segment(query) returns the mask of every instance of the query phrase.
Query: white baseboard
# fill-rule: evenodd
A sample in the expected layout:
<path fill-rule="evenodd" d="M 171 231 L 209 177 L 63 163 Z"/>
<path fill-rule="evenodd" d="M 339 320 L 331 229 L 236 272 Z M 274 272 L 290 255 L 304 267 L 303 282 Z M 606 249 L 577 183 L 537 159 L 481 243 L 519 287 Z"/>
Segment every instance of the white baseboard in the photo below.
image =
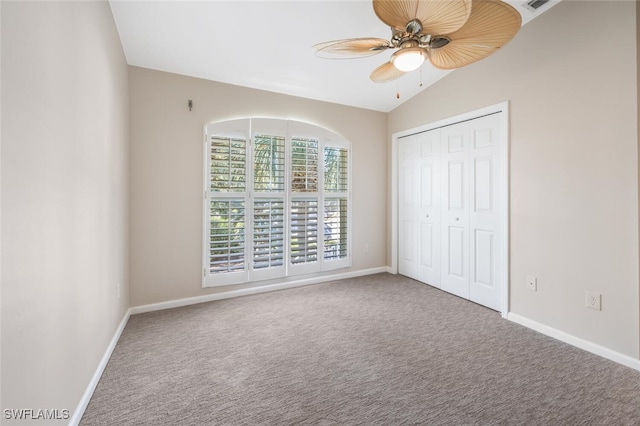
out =
<path fill-rule="evenodd" d="M 88 405 L 98 383 L 103 373 L 119 339 L 126 325 L 131 314 L 131 309 L 128 309 L 115 332 L 91 380 L 69 422 L 69 426 L 77 426 L 79 423 Z"/>
<path fill-rule="evenodd" d="M 185 306 L 219 300 L 273 291 L 338 280 L 380 273 L 389 272 L 389 267 L 379 267 L 370 269 L 329 275 L 325 276 L 304 279 L 243 289 L 226 291 L 208 295 L 198 296 L 151 304 L 137 306 L 130 308 L 131 315 Z"/>
<path fill-rule="evenodd" d="M 511 321 L 566 343 L 602 357 L 631 368 L 640 371 L 640 360 L 618 352 L 594 343 L 577 337 L 554 328 L 537 322 L 525 317 L 509 312 L 506 318 Z"/>

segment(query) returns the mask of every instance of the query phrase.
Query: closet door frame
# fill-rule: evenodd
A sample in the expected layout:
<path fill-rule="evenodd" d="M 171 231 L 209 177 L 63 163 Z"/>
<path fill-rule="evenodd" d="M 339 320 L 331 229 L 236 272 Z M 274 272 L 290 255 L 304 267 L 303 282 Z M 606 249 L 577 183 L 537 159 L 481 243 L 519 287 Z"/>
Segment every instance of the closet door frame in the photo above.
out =
<path fill-rule="evenodd" d="M 501 291 L 501 306 L 499 310 L 503 318 L 507 318 L 509 310 L 509 103 L 507 101 L 472 111 L 392 134 L 391 161 L 391 262 L 390 273 L 398 274 L 398 192 L 399 154 L 398 150 L 399 138 L 417 133 L 423 132 L 496 113 L 500 113 L 500 128 L 502 144 L 500 148 L 501 168 L 499 172 L 500 180 L 500 196 L 502 201 L 499 214 L 502 239 L 496 243 L 500 245 L 499 269 L 495 273 L 500 275 Z"/>

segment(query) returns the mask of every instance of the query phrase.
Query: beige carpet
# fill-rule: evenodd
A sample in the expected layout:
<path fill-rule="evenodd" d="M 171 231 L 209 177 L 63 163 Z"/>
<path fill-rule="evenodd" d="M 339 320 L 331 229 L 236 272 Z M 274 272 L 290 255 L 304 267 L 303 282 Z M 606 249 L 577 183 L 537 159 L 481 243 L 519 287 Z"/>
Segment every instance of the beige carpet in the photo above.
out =
<path fill-rule="evenodd" d="M 640 425 L 640 373 L 501 319 L 500 314 L 399 275 L 380 274 L 364 277 L 132 316 L 100 381 L 80 424 L 86 425 L 456 425 Z"/>

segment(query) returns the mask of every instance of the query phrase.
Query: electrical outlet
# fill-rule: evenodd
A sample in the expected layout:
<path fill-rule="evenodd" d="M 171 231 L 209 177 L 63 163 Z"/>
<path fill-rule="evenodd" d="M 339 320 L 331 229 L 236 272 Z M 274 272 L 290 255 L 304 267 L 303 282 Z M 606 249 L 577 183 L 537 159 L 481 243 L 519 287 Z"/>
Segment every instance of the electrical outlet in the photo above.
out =
<path fill-rule="evenodd" d="M 601 309 L 601 294 L 587 291 L 586 294 L 586 306 L 587 308 L 596 310 L 600 311 Z"/>
<path fill-rule="evenodd" d="M 529 290 L 536 291 L 537 291 L 537 277 L 533 276 L 527 276 L 526 285 L 526 286 Z"/>
<path fill-rule="evenodd" d="M 363 244 L 363 253 L 365 253 L 365 254 L 369 252 L 369 248 L 368 244 Z"/>
<path fill-rule="evenodd" d="M 116 284 L 116 296 L 119 300 L 120 296 L 120 284 Z"/>

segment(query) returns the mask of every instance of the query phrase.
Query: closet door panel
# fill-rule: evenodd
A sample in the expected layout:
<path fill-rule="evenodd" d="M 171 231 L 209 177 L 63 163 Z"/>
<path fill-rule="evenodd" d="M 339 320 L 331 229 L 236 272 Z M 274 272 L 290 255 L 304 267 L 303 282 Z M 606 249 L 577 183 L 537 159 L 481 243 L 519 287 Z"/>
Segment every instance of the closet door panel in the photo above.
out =
<path fill-rule="evenodd" d="M 419 253 L 418 280 L 436 287 L 440 287 L 440 208 L 441 204 L 440 185 L 440 129 L 435 129 L 419 135 L 419 144 L 420 158 L 419 162 L 420 186 L 419 194 L 420 202 L 418 217 L 419 228 L 417 233 L 419 237 Z"/>
<path fill-rule="evenodd" d="M 442 230 L 441 289 L 464 298 L 469 298 L 469 237 L 468 232 L 469 210 L 469 163 L 468 158 L 469 144 L 468 123 L 464 122 L 449 126 L 441 129 L 441 141 L 443 152 L 441 157 L 442 171 L 442 207 L 441 214 Z"/>
<path fill-rule="evenodd" d="M 410 136 L 401 139 L 399 143 L 399 176 L 398 237 L 398 270 L 400 274 L 416 279 L 418 278 L 418 231 L 419 195 L 418 157 L 419 153 L 419 145 L 417 136 Z"/>
<path fill-rule="evenodd" d="M 501 165 L 500 155 L 501 139 L 499 121 L 500 114 L 495 114 L 470 121 L 470 144 L 469 159 L 471 167 L 470 182 L 471 191 L 469 224 L 470 232 L 470 267 L 472 272 L 470 278 L 470 300 L 496 310 L 500 309 L 502 283 L 500 281 L 500 275 L 496 271 L 500 270 L 499 260 L 501 255 L 499 251 L 500 247 L 497 243 L 501 239 L 500 216 L 500 195 L 499 188 Z"/>

